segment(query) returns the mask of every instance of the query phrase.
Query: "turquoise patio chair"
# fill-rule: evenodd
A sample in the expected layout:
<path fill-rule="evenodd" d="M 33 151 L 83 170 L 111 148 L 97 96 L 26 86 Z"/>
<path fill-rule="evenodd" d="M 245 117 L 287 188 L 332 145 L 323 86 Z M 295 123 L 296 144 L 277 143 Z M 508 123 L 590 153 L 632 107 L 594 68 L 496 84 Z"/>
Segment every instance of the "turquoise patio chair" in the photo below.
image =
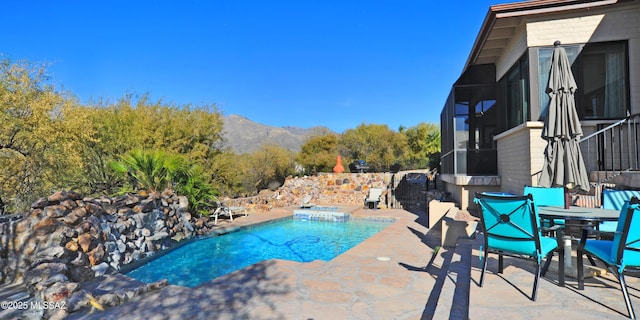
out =
<path fill-rule="evenodd" d="M 603 189 L 602 191 L 601 198 L 602 208 L 606 209 L 621 210 L 626 202 L 627 202 L 633 197 L 640 198 L 640 191 L 636 190 L 625 190 Z M 612 233 L 616 232 L 618 221 L 606 221 L 600 223 L 598 228 L 600 232 Z"/>
<path fill-rule="evenodd" d="M 523 192 L 524 195 L 532 194 L 534 202 L 537 206 L 543 205 L 548 206 L 555 206 L 564 207 L 565 203 L 565 193 L 564 188 L 560 187 L 555 187 L 549 188 L 543 187 L 525 186 Z M 550 223 L 550 221 L 543 221 L 543 227 L 549 227 L 552 225 L 565 225 L 565 219 L 553 219 L 553 223 Z"/>
<path fill-rule="evenodd" d="M 616 232 L 612 240 L 587 239 L 588 234 L 588 230 L 584 230 L 577 250 L 578 288 L 580 290 L 584 289 L 583 255 L 592 256 L 597 258 L 603 262 L 612 273 L 617 275 L 621 289 L 630 318 L 635 319 L 635 314 L 629 296 L 624 276 L 624 272 L 631 269 L 640 269 L 640 201 L 634 196 L 630 201 L 625 204 L 621 210 L 617 226 Z"/>
<path fill-rule="evenodd" d="M 495 195 L 476 193 L 475 203 L 479 205 L 481 210 L 481 220 L 484 242 L 483 249 L 481 248 L 483 263 L 479 286 L 482 287 L 489 253 L 498 254 L 499 273 L 503 273 L 503 256 L 527 259 L 535 261 L 537 265 L 531 299 L 535 302 L 537 293 L 538 283 L 540 275 L 544 276 L 555 251 L 559 252 L 559 285 L 564 287 L 564 261 L 563 248 L 561 240 L 561 232 L 557 232 L 557 238 L 543 236 L 540 231 L 540 221 L 531 195 L 517 196 Z M 541 261 L 546 255 L 546 262 L 541 271 Z"/>

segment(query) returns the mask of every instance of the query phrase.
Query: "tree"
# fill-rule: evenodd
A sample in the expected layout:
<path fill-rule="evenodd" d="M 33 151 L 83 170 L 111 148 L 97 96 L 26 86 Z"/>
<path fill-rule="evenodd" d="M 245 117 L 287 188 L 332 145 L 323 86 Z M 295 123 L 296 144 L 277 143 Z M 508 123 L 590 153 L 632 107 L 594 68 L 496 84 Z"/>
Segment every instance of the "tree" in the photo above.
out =
<path fill-rule="evenodd" d="M 82 165 L 81 149 L 84 143 L 92 140 L 93 129 L 85 114 L 78 112 L 79 107 L 74 100 L 65 93 L 56 91 L 54 87 L 47 84 L 48 79 L 45 66 L 32 64 L 25 61 L 14 62 L 4 58 L 0 62 L 0 196 L 6 203 L 8 212 L 26 210 L 33 200 L 56 189 L 65 188 L 75 188 L 75 183 L 80 176 L 74 169 Z"/>
<path fill-rule="evenodd" d="M 84 108 L 95 127 L 95 141 L 86 147 L 84 154 L 86 183 L 90 193 L 114 192 L 117 185 L 122 184 L 112 173 L 106 164 L 135 149 L 162 150 L 169 153 L 182 155 L 191 162 L 201 165 L 204 169 L 204 174 L 213 174 L 212 161 L 221 152 L 222 134 L 222 117 L 214 105 L 194 108 L 189 105 L 181 106 L 167 105 L 161 101 L 151 102 L 146 95 L 136 99 L 130 93 L 112 105 L 101 101 L 97 106 Z"/>
<path fill-rule="evenodd" d="M 255 189 L 255 183 L 249 182 L 246 178 L 248 169 L 250 166 L 247 155 L 237 155 L 229 150 L 225 150 L 218 155 L 211 159 L 210 163 L 212 184 L 219 188 L 220 192 L 233 197 L 246 195 L 253 192 Z"/>
<path fill-rule="evenodd" d="M 339 145 L 340 154 L 349 159 L 358 159 L 365 160 L 370 167 L 376 171 L 381 171 L 388 170 L 391 165 L 404 157 L 407 150 L 406 141 L 406 136 L 389 129 L 387 125 L 369 124 L 370 125 L 362 124 L 355 128 L 345 131 L 340 138 Z"/>
<path fill-rule="evenodd" d="M 319 172 L 331 172 L 335 164 L 338 153 L 338 135 L 331 133 L 308 137 L 301 147 L 301 151 L 296 156 L 296 161 L 304 167 L 305 171 L 310 173 Z"/>
<path fill-rule="evenodd" d="M 406 135 L 408 147 L 409 151 L 403 162 L 403 166 L 410 168 L 434 168 L 439 162 L 439 154 L 441 149 L 440 140 L 440 129 L 438 125 L 423 122 L 415 126 L 402 131 L 401 132 Z"/>
<path fill-rule="evenodd" d="M 249 166 L 247 167 L 246 178 L 254 184 L 253 190 L 258 191 L 265 189 L 273 189 L 280 186 L 285 181 L 286 177 L 295 173 L 295 169 L 294 156 L 292 152 L 282 147 L 274 145 L 263 145 L 261 149 L 248 155 Z"/>

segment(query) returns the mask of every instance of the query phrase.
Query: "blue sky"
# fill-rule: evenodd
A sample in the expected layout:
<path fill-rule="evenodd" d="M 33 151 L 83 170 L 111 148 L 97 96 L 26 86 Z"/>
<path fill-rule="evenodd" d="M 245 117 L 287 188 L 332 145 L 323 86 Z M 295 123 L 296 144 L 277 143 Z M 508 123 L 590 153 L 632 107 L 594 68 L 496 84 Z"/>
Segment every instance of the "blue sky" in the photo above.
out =
<path fill-rule="evenodd" d="M 357 0 L 185 1 L 144 0 L 136 1 L 38 1 L 4 0 L 0 14 L 0 55 L 14 60 L 25 59 L 31 62 L 50 63 L 48 70 L 55 86 L 71 93 L 83 103 L 103 99 L 114 101 L 128 93 L 136 95 L 149 94 L 151 99 L 179 105 L 216 105 L 224 115 L 238 114 L 265 125 L 309 127 L 323 125 L 339 133 L 362 124 L 385 124 L 396 131 L 400 126 L 410 127 L 422 122 L 439 123 L 439 114 L 453 83 L 460 74 L 490 5 L 507 1 Z"/>

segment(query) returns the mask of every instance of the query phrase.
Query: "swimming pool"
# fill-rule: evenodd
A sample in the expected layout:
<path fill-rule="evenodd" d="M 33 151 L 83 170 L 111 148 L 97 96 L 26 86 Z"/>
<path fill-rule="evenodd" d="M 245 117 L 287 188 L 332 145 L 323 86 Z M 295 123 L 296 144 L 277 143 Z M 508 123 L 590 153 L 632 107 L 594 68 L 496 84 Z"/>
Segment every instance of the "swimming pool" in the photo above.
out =
<path fill-rule="evenodd" d="M 390 224 L 392 220 L 381 220 L 353 219 L 343 222 L 314 221 L 288 218 L 284 220 L 241 229 L 227 234 L 201 239 L 174 250 L 127 273 L 129 276 L 145 282 L 152 282 L 165 279 L 171 284 L 189 287 L 194 287 L 208 281 L 251 265 L 269 259 L 281 259 L 302 262 L 309 262 L 315 260 L 323 260 L 328 261 L 341 254 L 380 231 Z"/>

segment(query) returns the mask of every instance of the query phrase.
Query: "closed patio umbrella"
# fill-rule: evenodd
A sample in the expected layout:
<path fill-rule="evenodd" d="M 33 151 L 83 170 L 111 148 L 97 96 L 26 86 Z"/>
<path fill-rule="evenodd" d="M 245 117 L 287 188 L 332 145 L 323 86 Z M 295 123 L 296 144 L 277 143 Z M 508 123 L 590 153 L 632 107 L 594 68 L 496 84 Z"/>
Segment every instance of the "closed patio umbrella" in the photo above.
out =
<path fill-rule="evenodd" d="M 538 185 L 546 187 L 565 187 L 569 189 L 577 189 L 589 192 L 590 187 L 587 172 L 578 142 L 583 133 L 575 106 L 574 94 L 577 88 L 565 49 L 560 46 L 560 41 L 555 41 L 553 50 L 551 67 L 547 89 L 550 99 L 547 114 L 542 132 L 542 138 L 548 142 L 545 151 L 545 160 Z"/>

